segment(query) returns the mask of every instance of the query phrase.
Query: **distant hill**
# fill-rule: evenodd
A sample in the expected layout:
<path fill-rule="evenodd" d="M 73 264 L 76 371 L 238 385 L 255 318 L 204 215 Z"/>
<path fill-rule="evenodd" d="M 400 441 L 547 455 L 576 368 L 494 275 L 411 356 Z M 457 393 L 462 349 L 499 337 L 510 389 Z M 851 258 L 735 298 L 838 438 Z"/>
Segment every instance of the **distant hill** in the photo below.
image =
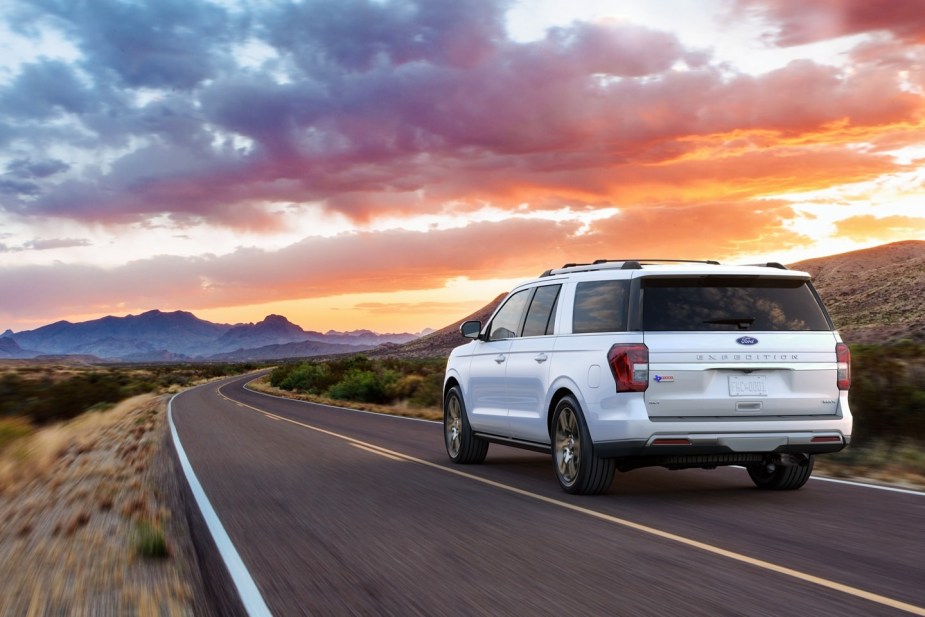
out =
<path fill-rule="evenodd" d="M 24 350 L 11 338 L 5 335 L 6 336 L 0 337 L 0 359 L 20 359 L 33 357 L 38 354 L 34 352 Z"/>
<path fill-rule="evenodd" d="M 466 342 L 460 335 L 459 328 L 462 323 L 469 320 L 479 320 L 486 323 L 498 305 L 508 295 L 505 293 L 498 296 L 484 307 L 450 325 L 407 343 L 399 345 L 391 344 L 381 346 L 364 354 L 370 357 L 403 357 L 414 358 L 447 357 L 452 349 Z"/>
<path fill-rule="evenodd" d="M 153 310 L 141 314 L 122 317 L 107 316 L 100 319 L 77 323 L 61 321 L 32 330 L 9 335 L 22 347 L 45 354 L 90 354 L 102 358 L 118 357 L 129 354 L 152 353 L 161 350 L 192 356 L 199 354 L 231 327 L 226 324 L 217 324 L 199 319 L 191 313 L 183 311 L 167 312 Z"/>
<path fill-rule="evenodd" d="M 925 241 L 904 241 L 853 252 L 803 261 L 791 265 L 790 268 L 809 272 L 813 277 L 814 283 L 844 340 L 849 343 L 872 343 L 908 339 L 918 342 L 925 342 Z"/>
<path fill-rule="evenodd" d="M 223 361 L 236 360 L 277 359 L 339 353 L 352 353 L 369 349 L 383 343 L 404 343 L 417 337 L 412 334 L 378 334 L 367 330 L 322 333 L 304 330 L 281 315 L 270 315 L 260 322 L 234 325 L 214 323 L 200 319 L 191 313 L 182 311 L 168 312 L 153 310 L 141 314 L 122 317 L 111 316 L 80 323 L 61 321 L 32 330 L 15 333 L 8 330 L 0 336 L 0 358 L 33 358 L 52 355 L 56 356 L 79 355 L 109 361 L 134 362 L 153 362 L 195 360 Z"/>

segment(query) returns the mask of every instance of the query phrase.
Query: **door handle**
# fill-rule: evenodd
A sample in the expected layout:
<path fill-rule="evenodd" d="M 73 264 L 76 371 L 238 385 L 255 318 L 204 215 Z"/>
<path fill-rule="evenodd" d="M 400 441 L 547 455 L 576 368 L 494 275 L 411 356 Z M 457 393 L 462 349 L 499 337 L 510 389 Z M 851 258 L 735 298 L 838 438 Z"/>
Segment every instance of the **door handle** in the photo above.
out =
<path fill-rule="evenodd" d="M 534 357 L 534 359 L 537 363 L 541 363 L 545 362 L 548 358 L 548 356 L 544 353 L 540 353 Z"/>
<path fill-rule="evenodd" d="M 494 358 L 494 361 L 499 364 L 504 362 L 506 358 L 504 354 L 500 354 Z"/>

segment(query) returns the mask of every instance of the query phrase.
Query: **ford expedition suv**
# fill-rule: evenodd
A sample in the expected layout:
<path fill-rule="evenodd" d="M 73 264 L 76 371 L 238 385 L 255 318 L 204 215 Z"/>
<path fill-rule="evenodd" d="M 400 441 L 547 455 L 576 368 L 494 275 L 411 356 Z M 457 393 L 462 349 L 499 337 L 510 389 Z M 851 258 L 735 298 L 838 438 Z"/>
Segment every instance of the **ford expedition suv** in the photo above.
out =
<path fill-rule="evenodd" d="M 598 494 L 609 489 L 615 473 L 653 465 L 677 469 L 743 466 L 754 483 L 760 489 L 791 490 L 802 487 L 812 472 L 814 456 L 841 450 L 849 443 L 853 424 L 848 404 L 850 356 L 805 272 L 791 271 L 780 265 L 726 266 L 717 262 L 638 260 L 600 260 L 551 270 L 513 289 L 487 322 L 466 321 L 459 330 L 472 341 L 453 350 L 447 362 L 444 390 L 444 437 L 449 459 L 460 464 L 483 463 L 490 443 L 550 452 L 560 487 L 572 494 Z"/>

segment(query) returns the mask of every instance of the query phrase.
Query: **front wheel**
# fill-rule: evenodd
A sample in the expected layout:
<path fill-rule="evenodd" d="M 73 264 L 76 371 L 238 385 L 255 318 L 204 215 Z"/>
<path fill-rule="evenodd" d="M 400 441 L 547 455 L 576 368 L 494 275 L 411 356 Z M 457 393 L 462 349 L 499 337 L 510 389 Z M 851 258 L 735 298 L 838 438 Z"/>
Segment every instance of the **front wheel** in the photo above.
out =
<path fill-rule="evenodd" d="M 553 417 L 552 454 L 557 478 L 563 490 L 571 494 L 593 495 L 602 493 L 607 490 L 612 482 L 615 469 L 615 460 L 602 458 L 596 455 L 587 425 L 577 401 L 571 396 L 566 396 L 556 406 Z"/>
<path fill-rule="evenodd" d="M 460 390 L 456 385 L 447 392 L 444 401 L 444 428 L 446 449 L 450 459 L 455 463 L 462 464 L 477 464 L 483 462 L 486 457 L 489 444 L 488 442 L 475 436 L 469 424 Z"/>
<path fill-rule="evenodd" d="M 800 488 L 807 482 L 811 475 L 814 463 L 814 458 L 813 454 L 808 454 L 802 463 L 795 465 L 782 465 L 765 462 L 747 466 L 748 473 L 753 482 L 759 489 L 768 490 L 795 490 Z"/>

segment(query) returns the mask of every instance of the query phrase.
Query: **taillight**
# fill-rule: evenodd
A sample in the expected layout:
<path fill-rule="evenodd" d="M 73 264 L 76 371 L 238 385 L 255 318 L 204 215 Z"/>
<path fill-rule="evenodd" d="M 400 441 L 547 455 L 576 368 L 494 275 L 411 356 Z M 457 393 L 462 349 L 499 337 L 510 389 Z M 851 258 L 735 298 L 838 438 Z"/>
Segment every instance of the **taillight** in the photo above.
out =
<path fill-rule="evenodd" d="M 616 344 L 608 351 L 608 362 L 615 380 L 617 392 L 641 392 L 646 390 L 648 385 L 648 369 L 649 357 L 647 345 L 642 344 Z"/>
<path fill-rule="evenodd" d="M 839 390 L 849 390 L 851 379 L 850 364 L 850 349 L 845 343 L 838 343 L 836 346 L 837 372 L 837 386 Z"/>

